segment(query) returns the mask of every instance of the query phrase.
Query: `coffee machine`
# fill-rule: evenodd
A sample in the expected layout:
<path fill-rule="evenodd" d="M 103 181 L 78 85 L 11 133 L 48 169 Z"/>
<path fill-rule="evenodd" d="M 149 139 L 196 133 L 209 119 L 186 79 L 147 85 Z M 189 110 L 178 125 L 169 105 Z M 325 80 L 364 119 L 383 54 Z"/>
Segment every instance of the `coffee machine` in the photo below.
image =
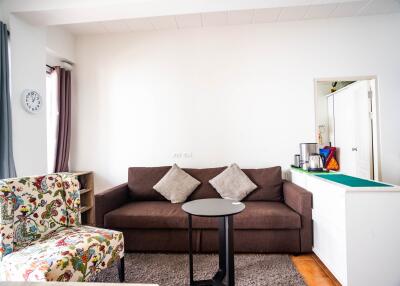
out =
<path fill-rule="evenodd" d="M 316 143 L 300 143 L 300 167 L 304 169 L 304 170 L 308 170 L 309 168 L 309 163 L 310 155 L 313 154 L 318 154 L 318 144 Z"/>

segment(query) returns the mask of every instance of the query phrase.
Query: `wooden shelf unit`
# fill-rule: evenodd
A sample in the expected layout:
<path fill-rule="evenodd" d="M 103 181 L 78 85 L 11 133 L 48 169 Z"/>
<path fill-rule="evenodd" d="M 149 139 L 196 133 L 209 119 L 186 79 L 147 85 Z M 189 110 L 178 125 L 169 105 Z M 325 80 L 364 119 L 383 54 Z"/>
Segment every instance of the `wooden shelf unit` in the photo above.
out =
<path fill-rule="evenodd" d="M 82 172 L 72 172 L 77 176 L 80 183 L 80 191 L 81 213 L 81 217 L 82 225 L 88 225 L 95 226 L 94 197 L 94 181 L 93 172 L 89 171 L 84 171 Z"/>
<path fill-rule="evenodd" d="M 89 189 L 81 189 L 80 192 L 81 195 L 87 193 L 87 192 L 91 192 L 93 190 Z"/>

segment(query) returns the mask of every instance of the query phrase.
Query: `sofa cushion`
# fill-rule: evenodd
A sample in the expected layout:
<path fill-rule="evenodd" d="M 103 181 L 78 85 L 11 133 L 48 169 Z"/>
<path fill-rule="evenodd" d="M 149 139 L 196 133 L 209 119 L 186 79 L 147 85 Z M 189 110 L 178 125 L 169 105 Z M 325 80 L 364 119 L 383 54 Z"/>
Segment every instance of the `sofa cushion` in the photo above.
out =
<path fill-rule="evenodd" d="M 273 201 L 278 202 L 283 201 L 282 186 L 282 174 L 280 165 L 275 167 L 255 169 L 242 169 L 245 174 L 249 177 L 251 181 L 255 183 L 258 187 L 246 197 L 243 201 Z"/>
<path fill-rule="evenodd" d="M 246 207 L 244 211 L 234 216 L 234 228 L 237 229 L 301 229 L 301 220 L 300 215 L 288 207 L 284 203 L 278 202 L 252 201 L 254 202 L 245 202 Z M 194 228 L 213 229 L 218 228 L 218 220 L 206 217 L 193 217 L 193 224 Z"/>
<path fill-rule="evenodd" d="M 3 258 L 2 266 L 2 279 L 6 281 L 88 281 L 96 273 L 103 269 L 108 267 L 119 258 L 123 257 L 124 253 L 124 238 L 121 232 L 85 226 L 81 227 L 71 227 L 60 229 L 56 232 L 51 233 L 37 241 L 33 244 L 10 254 Z"/>
<path fill-rule="evenodd" d="M 201 183 L 196 179 L 191 176 L 180 168 L 176 163 L 171 168 L 166 174 L 153 188 L 167 199 L 173 203 L 184 203 L 189 196 L 197 187 Z"/>
<path fill-rule="evenodd" d="M 224 199 L 229 199 L 233 200 L 240 201 L 250 193 L 258 187 L 254 184 L 240 168 L 237 164 L 232 164 L 228 168 L 218 175 L 210 180 L 210 183 Z"/>
<path fill-rule="evenodd" d="M 139 202 L 132 202 L 110 212 L 105 215 L 105 227 L 109 228 L 124 229 L 187 229 L 188 225 L 187 215 L 181 208 L 181 204 L 172 204 L 168 202 L 154 201 L 141 201 Z M 301 226 L 300 216 L 284 204 L 279 202 L 260 202 L 246 202 L 246 207 L 244 211 L 234 216 L 234 229 L 299 229 Z M 218 228 L 218 219 L 193 216 L 193 228 L 198 229 L 214 229 Z"/>
<path fill-rule="evenodd" d="M 134 228 L 153 229 L 162 228 L 160 229 L 169 228 L 173 229 L 180 228 L 187 228 L 187 215 L 181 208 L 181 204 L 172 204 L 168 201 L 140 201 L 136 202 L 132 202 L 125 205 L 108 213 L 104 217 L 104 226 L 107 228 L 117 228 L 115 229 Z"/>
<path fill-rule="evenodd" d="M 210 198 L 219 198 L 221 197 L 217 191 L 213 188 L 209 182 L 209 180 L 213 178 L 225 170 L 228 167 L 219 167 L 215 168 L 205 168 L 201 169 L 185 168 L 183 170 L 201 182 L 201 184 L 191 195 L 188 200 L 192 200 Z"/>
<path fill-rule="evenodd" d="M 277 202 L 261 202 L 246 202 L 246 208 L 243 212 L 238 214 L 236 218 L 236 223 L 240 229 L 301 229 L 301 216 L 283 203 Z"/>
<path fill-rule="evenodd" d="M 163 166 L 161 167 L 130 167 L 128 171 L 128 182 L 129 194 L 132 200 L 147 201 L 145 200 L 166 201 L 166 199 L 159 193 L 152 188 L 168 171 L 172 167 L 168 166 Z"/>

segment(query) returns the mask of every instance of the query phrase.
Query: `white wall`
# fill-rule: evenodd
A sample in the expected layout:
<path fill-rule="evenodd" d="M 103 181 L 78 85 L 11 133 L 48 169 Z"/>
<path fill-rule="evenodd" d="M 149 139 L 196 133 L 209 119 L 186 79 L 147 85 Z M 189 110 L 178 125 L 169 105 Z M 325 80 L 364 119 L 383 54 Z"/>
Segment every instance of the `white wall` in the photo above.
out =
<path fill-rule="evenodd" d="M 331 82 L 326 82 L 319 81 L 316 83 L 315 94 L 315 118 L 316 122 L 315 126 L 317 135 L 319 131 L 321 132 L 322 142 L 318 142 L 323 147 L 329 145 L 329 119 L 328 104 L 328 100 L 326 95 L 330 93 L 331 89 Z M 318 128 L 323 125 L 325 127 Z"/>
<path fill-rule="evenodd" d="M 260 167 L 280 165 L 286 168 L 291 164 L 300 142 L 315 141 L 314 78 L 377 75 L 379 85 L 383 180 L 400 184 L 400 121 L 398 87 L 400 68 L 400 32 L 400 15 L 368 17 L 211 28 L 187 30 L 85 36 L 77 39 L 77 92 L 73 99 L 73 130 L 71 162 L 74 169 L 95 170 L 97 191 L 127 180 L 128 166 L 158 166 L 176 162 L 182 166 L 199 167 L 219 166 L 236 162 L 242 167 Z M 180 159 L 174 158 L 174 153 L 192 153 L 192 158 Z"/>
<path fill-rule="evenodd" d="M 51 27 L 47 27 L 47 40 L 46 44 L 48 57 L 53 61 L 54 59 L 58 60 L 67 60 L 71 62 L 75 62 L 75 39 L 73 35 L 63 29 L 59 27 L 49 26 Z"/>
<path fill-rule="evenodd" d="M 45 101 L 41 112 L 34 115 L 27 113 L 24 109 L 21 103 L 21 94 L 24 89 L 33 89 L 39 92 L 45 100 L 46 84 L 46 65 L 49 61 L 49 54 L 54 59 L 67 59 L 74 60 L 74 39 L 71 35 L 60 29 L 56 28 L 36 27 L 29 24 L 15 16 L 10 14 L 6 17 L 9 22 L 11 53 L 11 96 L 13 128 L 13 135 L 14 157 L 18 176 L 24 176 L 38 174 L 42 174 L 47 172 L 47 146 L 46 138 L 47 134 L 46 126 L 47 122 Z"/>
<path fill-rule="evenodd" d="M 7 7 L 6 1 L 2 0 L 0 0 L 0 21 L 4 22 L 4 23 L 8 24 L 8 20 Z"/>
<path fill-rule="evenodd" d="M 46 143 L 46 113 L 44 107 L 40 113 L 33 115 L 28 113 L 23 109 L 21 97 L 22 91 L 26 89 L 33 89 L 37 91 L 44 97 L 45 91 L 46 35 L 45 29 L 31 26 L 18 18 L 10 15 L 10 22 L 11 64 L 11 95 L 13 130 L 14 159 L 18 176 L 21 176 L 45 173 L 47 164 Z"/>
<path fill-rule="evenodd" d="M 5 16 L 3 5 L 4 6 L 3 2 L 0 0 L 0 21 L 2 21 L 2 22 L 7 24 L 8 22 L 6 18 L 6 14 Z"/>

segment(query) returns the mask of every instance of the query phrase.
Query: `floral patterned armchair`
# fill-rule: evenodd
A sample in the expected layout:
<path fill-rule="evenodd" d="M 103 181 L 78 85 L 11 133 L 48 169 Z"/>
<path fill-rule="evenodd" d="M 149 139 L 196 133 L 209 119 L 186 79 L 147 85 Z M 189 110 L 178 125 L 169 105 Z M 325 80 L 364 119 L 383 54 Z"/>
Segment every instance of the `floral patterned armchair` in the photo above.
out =
<path fill-rule="evenodd" d="M 124 279 L 124 241 L 122 232 L 80 225 L 80 205 L 79 182 L 72 174 L 62 173 L 42 176 L 6 179 L 0 181 L 0 281 L 88 281 L 98 272 L 117 262 L 121 283 Z"/>

